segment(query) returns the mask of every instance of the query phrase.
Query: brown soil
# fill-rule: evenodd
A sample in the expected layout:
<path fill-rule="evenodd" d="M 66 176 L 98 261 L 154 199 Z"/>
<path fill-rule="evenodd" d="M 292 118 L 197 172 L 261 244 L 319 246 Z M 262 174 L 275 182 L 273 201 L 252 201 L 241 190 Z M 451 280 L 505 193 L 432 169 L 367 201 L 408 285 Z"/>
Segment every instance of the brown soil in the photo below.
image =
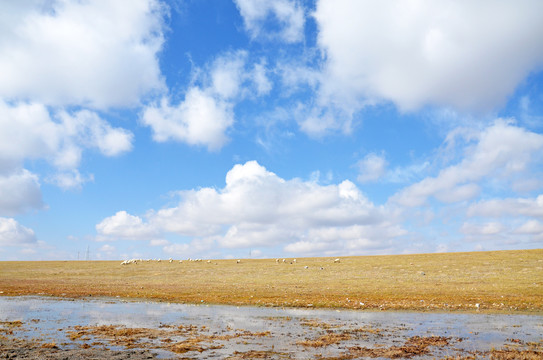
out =
<path fill-rule="evenodd" d="M 333 258 L 301 258 L 295 263 L 277 263 L 272 259 L 247 259 L 238 264 L 233 260 L 214 260 L 210 262 L 145 262 L 123 266 L 117 261 L 0 262 L 0 295 L 37 295 L 76 298 L 95 296 L 148 299 L 171 302 L 244 305 L 343 308 L 369 310 L 462 311 L 543 313 L 543 249 L 533 250 L 384 256 L 342 257 L 340 263 L 334 263 Z"/>
<path fill-rule="evenodd" d="M 42 343 L 35 341 L 29 341 L 18 339 L 8 338 L 0 336 L 0 353 L 3 359 L 15 359 L 66 360 L 100 359 L 121 360 L 129 359 L 134 360 L 155 359 L 156 357 L 150 350 L 130 350 L 114 351 L 101 347 L 93 347 L 74 349 L 60 349 L 55 343 Z"/>

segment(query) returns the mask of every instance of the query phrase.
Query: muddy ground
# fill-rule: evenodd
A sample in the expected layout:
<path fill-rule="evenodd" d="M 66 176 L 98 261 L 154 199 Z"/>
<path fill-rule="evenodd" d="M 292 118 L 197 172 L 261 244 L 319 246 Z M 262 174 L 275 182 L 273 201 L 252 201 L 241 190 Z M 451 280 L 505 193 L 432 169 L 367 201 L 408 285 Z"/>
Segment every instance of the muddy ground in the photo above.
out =
<path fill-rule="evenodd" d="M 222 306 L 201 306 L 101 299 L 74 301 L 36 297 L 0 298 L 0 359 L 262 359 L 318 359 L 322 360 L 373 359 L 503 359 L 543 359 L 543 317 L 527 315 L 443 314 L 376 312 L 326 310 L 280 309 Z"/>
<path fill-rule="evenodd" d="M 75 334 L 95 334 L 106 341 L 92 344 L 82 343 L 79 348 L 73 348 L 67 344 L 44 343 L 37 340 L 30 341 L 12 337 L 0 336 L 0 357 L 6 359 L 33 359 L 54 360 L 105 359 L 121 360 L 128 359 L 136 360 L 154 359 L 159 357 L 157 353 L 152 351 L 155 346 L 145 342 L 150 329 L 121 329 L 120 331 L 132 335 L 121 336 L 121 341 L 115 333 L 120 330 L 112 326 L 105 329 L 86 327 L 82 330 L 76 330 Z M 453 339 L 448 337 L 432 336 L 427 337 L 413 336 L 405 341 L 403 345 L 387 346 L 376 346 L 371 348 L 360 346 L 349 346 L 341 353 L 332 357 L 316 355 L 314 359 L 327 360 L 362 359 L 372 358 L 387 359 L 436 358 L 434 350 L 439 349 L 441 354 L 447 349 L 456 355 L 451 356 L 441 355 L 440 359 L 491 359 L 498 360 L 521 359 L 530 360 L 543 359 L 543 343 L 524 343 L 519 340 L 512 339 L 500 349 L 492 349 L 488 351 L 456 351 L 453 345 L 463 339 Z M 170 357 L 159 356 L 163 359 L 186 359 L 207 358 L 206 351 L 215 348 L 220 348 L 220 345 L 200 345 L 211 340 L 193 338 L 183 342 L 171 343 L 168 337 L 160 340 L 166 343 L 163 347 L 176 354 Z M 293 354 L 278 352 L 271 350 L 259 350 L 255 349 L 241 352 L 235 351 L 226 359 L 290 359 Z M 337 346 L 345 339 L 350 340 L 353 335 L 349 332 L 337 333 L 331 332 L 316 339 L 304 341 L 301 345 L 311 347 L 318 347 Z M 108 348 L 108 343 L 123 347 L 123 350 L 113 350 Z M 140 349 L 147 346 L 151 349 Z M 136 345 L 139 349 L 133 349 Z"/>

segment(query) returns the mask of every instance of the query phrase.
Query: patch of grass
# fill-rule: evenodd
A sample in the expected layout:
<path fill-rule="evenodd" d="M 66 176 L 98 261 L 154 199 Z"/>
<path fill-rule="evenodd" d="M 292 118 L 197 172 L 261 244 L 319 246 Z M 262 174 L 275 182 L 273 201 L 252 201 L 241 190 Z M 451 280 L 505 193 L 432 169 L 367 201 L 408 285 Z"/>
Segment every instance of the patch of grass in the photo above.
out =
<path fill-rule="evenodd" d="M 350 340 L 351 336 L 346 333 L 329 333 L 318 338 L 313 340 L 306 340 L 297 342 L 297 345 L 308 347 L 324 347 L 341 343 L 343 341 Z"/>
<path fill-rule="evenodd" d="M 296 263 L 276 263 L 274 259 L 247 259 L 238 264 L 235 260 L 215 260 L 211 263 L 203 262 L 146 262 L 124 266 L 117 261 L 0 262 L 0 289 L 4 295 L 48 295 L 74 298 L 96 296 L 148 299 L 184 303 L 200 303 L 269 306 L 319 307 L 382 310 L 528 312 L 543 313 L 543 249 L 533 250 L 382 256 L 341 257 L 341 263 L 334 263 L 333 258 L 298 258 Z"/>

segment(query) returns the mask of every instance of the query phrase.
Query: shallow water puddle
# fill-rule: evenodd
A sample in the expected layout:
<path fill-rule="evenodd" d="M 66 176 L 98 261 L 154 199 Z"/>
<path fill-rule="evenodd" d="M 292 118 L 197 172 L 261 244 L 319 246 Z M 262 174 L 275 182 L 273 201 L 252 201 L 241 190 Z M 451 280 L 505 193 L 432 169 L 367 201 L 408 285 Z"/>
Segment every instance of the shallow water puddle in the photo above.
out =
<path fill-rule="evenodd" d="M 434 313 L 343 311 L 331 310 L 192 305 L 100 299 L 74 301 L 37 297 L 0 297 L 0 336 L 38 341 L 44 344 L 53 343 L 61 349 L 100 347 L 114 350 L 133 349 L 150 349 L 160 358 L 192 358 L 241 359 L 250 358 L 287 359 L 319 359 L 396 358 L 430 359 L 475 355 L 479 358 L 489 357 L 492 349 L 512 349 L 516 351 L 532 349 L 543 356 L 543 316 Z"/>

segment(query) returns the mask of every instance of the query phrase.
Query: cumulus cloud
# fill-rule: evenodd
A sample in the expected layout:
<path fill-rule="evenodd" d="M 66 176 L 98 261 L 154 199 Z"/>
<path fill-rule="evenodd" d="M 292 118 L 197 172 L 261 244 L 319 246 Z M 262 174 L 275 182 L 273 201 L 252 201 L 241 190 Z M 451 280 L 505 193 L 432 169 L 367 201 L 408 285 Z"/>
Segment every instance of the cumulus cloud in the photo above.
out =
<path fill-rule="evenodd" d="M 248 54 L 244 51 L 226 53 L 218 57 L 203 71 L 198 69 L 195 81 L 198 85 L 191 86 L 186 92 L 184 100 L 177 104 L 171 104 L 169 97 L 163 97 L 159 104 L 149 105 L 144 108 L 141 119 L 142 123 L 150 127 L 153 133 L 153 139 L 158 142 L 175 141 L 183 142 L 188 144 L 205 146 L 211 151 L 220 150 L 228 141 L 227 131 L 234 123 L 234 107 L 236 102 L 247 96 L 256 95 L 264 95 L 271 90 L 271 84 L 266 76 L 266 70 L 263 62 L 254 64 L 252 71 L 247 63 Z"/>
<path fill-rule="evenodd" d="M 113 127 L 94 112 L 83 110 L 72 113 L 61 111 L 51 114 L 44 105 L 35 103 L 19 103 L 11 105 L 0 100 L 0 171 L 19 164 L 23 159 L 45 159 L 57 166 L 63 168 L 72 168 L 78 166 L 83 148 L 93 148 L 98 150 L 106 156 L 117 156 L 132 149 L 133 134 L 125 129 Z"/>
<path fill-rule="evenodd" d="M 5 246 L 12 246 L 29 244 L 38 242 L 33 230 L 25 227 L 19 224 L 18 222 L 11 218 L 6 218 L 0 217 L 0 245 Z"/>
<path fill-rule="evenodd" d="M 99 234 L 109 238 L 99 238 L 99 240 L 107 240 L 111 238 L 143 240 L 151 239 L 156 235 L 156 231 L 150 226 L 144 223 L 142 219 L 139 217 L 131 215 L 124 211 L 119 211 L 114 215 L 105 219 L 96 225 L 96 229 Z"/>
<path fill-rule="evenodd" d="M 295 0 L 234 0 L 243 18 L 245 27 L 252 39 L 269 39 L 278 38 L 286 42 L 291 43 L 297 42 L 302 40 L 305 20 L 304 10 L 301 4 Z"/>
<path fill-rule="evenodd" d="M 143 123 L 152 128 L 154 140 L 160 142 L 172 140 L 183 142 L 193 145 L 202 145 L 207 146 L 209 150 L 219 150 L 228 140 L 225 131 L 234 123 L 234 116 L 231 104 L 195 87 L 189 90 L 183 102 L 172 106 L 167 98 L 163 98 L 158 106 L 150 106 L 145 109 L 142 118 Z"/>
<path fill-rule="evenodd" d="M 241 84 L 244 75 L 243 73 L 246 61 L 247 54 L 243 51 L 228 54 L 219 57 L 215 60 L 210 71 L 211 81 L 209 88 L 212 92 L 221 98 L 226 99 L 231 99 L 239 94 Z"/>
<path fill-rule="evenodd" d="M 384 175 L 386 170 L 387 162 L 384 156 L 373 153 L 367 155 L 355 165 L 359 168 L 359 174 L 357 180 L 362 183 L 376 181 Z"/>
<path fill-rule="evenodd" d="M 430 196 L 443 202 L 450 203 L 473 199 L 480 191 L 480 187 L 477 182 L 487 177 L 492 176 L 498 179 L 511 179 L 513 175 L 526 173 L 528 166 L 543 148 L 543 136 L 526 130 L 504 120 L 497 120 L 494 124 L 485 129 L 474 137 L 475 144 L 466 147 L 464 157 L 460 163 L 445 168 L 435 177 L 428 177 L 419 182 L 405 188 L 391 198 L 395 202 L 405 206 L 419 206 L 424 204 Z"/>
<path fill-rule="evenodd" d="M 57 1 L 27 1 L 14 3 L 2 2 L 0 6 L 0 15 L 4 13 L 0 27 L 0 78 L 0 97 L 10 100 L 29 100 L 49 105 L 83 105 L 98 108 L 107 108 L 113 106 L 137 105 L 144 94 L 164 87 L 157 56 L 163 45 L 163 16 L 166 8 L 158 0 L 108 1 L 103 0 L 88 2 L 61 0 Z"/>
<path fill-rule="evenodd" d="M 52 176 L 53 182 L 64 188 L 77 187 L 90 177 L 83 178 L 77 171 L 84 149 L 94 149 L 106 156 L 117 156 L 132 149 L 133 134 L 125 129 L 113 127 L 94 112 L 86 110 L 82 110 L 71 113 L 62 110 L 52 113 L 42 104 L 34 103 L 20 103 L 8 104 L 0 99 L 0 173 L 12 178 L 17 175 L 25 159 L 43 159 L 47 161 L 59 170 L 58 174 Z"/>
<path fill-rule="evenodd" d="M 24 169 L 20 169 L 7 175 L 0 175 L 0 206 L 0 215 L 11 215 L 11 216 L 25 212 L 31 209 L 38 209 L 43 207 L 42 197 L 38 177 L 34 174 Z"/>
<path fill-rule="evenodd" d="M 543 65 L 543 43 L 539 40 L 543 27 L 539 14 L 543 12 L 543 3 L 536 0 L 524 0 L 516 2 L 487 0 L 478 2 L 449 0 L 442 2 L 407 0 L 374 1 L 342 0 L 319 0 L 313 15 L 318 25 L 318 46 L 326 55 L 321 86 L 321 96 L 345 108 L 356 109 L 360 102 L 369 99 L 392 101 L 402 110 L 415 110 L 426 105 L 435 105 L 473 111 L 484 111 L 498 108 L 529 73 L 540 69 Z"/>
<path fill-rule="evenodd" d="M 97 225 L 99 235 L 112 235 L 125 238 L 149 238 L 149 229 L 162 233 L 170 233 L 193 238 L 196 243 L 216 244 L 223 248 L 233 248 L 285 246 L 285 250 L 305 252 L 306 248 L 295 244 L 302 242 L 314 244 L 325 243 L 330 250 L 355 253 L 390 245 L 391 240 L 406 233 L 395 221 L 395 217 L 384 209 L 373 205 L 352 182 L 346 180 L 336 185 L 324 186 L 298 179 L 285 180 L 253 161 L 236 165 L 226 174 L 226 185 L 223 189 L 204 188 L 179 192 L 181 199 L 177 206 L 149 212 L 143 224 L 141 218 L 121 212 Z M 175 253 L 179 249 L 172 244 L 169 251 Z"/>

